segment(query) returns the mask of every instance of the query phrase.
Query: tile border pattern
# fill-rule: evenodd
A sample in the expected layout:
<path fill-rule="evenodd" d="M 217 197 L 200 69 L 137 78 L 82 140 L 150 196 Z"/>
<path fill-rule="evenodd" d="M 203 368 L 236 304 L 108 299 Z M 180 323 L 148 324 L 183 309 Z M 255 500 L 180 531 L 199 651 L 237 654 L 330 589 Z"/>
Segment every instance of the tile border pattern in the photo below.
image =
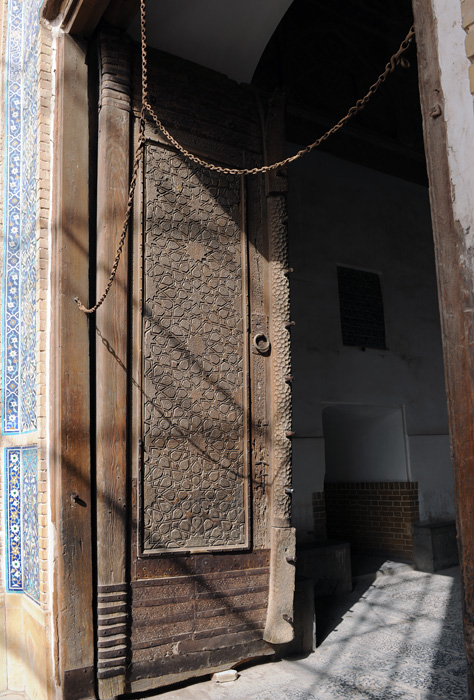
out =
<path fill-rule="evenodd" d="M 6 127 L 5 188 L 4 257 L 3 329 L 3 433 L 14 433 L 19 431 L 19 302 L 20 295 L 19 284 L 21 206 L 21 17 L 21 2 L 14 0 L 9 4 L 6 61 L 6 106 L 5 123 Z"/>
<path fill-rule="evenodd" d="M 40 599 L 39 583 L 40 585 L 39 568 L 38 505 L 38 456 L 36 446 L 22 448 L 21 470 L 22 478 L 22 530 L 23 540 L 22 557 L 23 579 L 23 591 L 38 603 Z"/>
<path fill-rule="evenodd" d="M 50 41 L 43 47 L 49 38 L 40 25 L 40 11 L 42 0 L 8 0 L 6 7 L 6 20 L 4 88 L 4 131 L 3 224 L 2 355 L 2 408 L 1 431 L 4 436 L 4 509 L 5 573 L 6 591 L 23 592 L 38 603 L 45 590 L 44 575 L 46 556 L 46 478 L 43 440 L 38 433 L 39 428 L 43 434 L 45 409 L 38 410 L 43 393 L 41 363 L 44 359 L 44 347 L 39 342 L 42 337 L 37 320 L 45 303 L 41 294 L 46 282 L 45 273 L 40 264 L 44 257 L 45 242 L 41 240 L 41 204 L 45 188 L 40 186 L 40 165 L 49 172 L 49 159 L 43 157 L 44 142 L 49 143 L 49 102 L 47 118 L 41 121 L 40 86 L 51 73 L 46 54 L 50 51 Z"/>
<path fill-rule="evenodd" d="M 35 601 L 39 602 L 40 598 L 38 503 L 38 461 L 37 446 L 30 446 L 5 448 L 5 467 L 6 505 L 5 503 L 7 546 L 7 590 L 11 592 L 24 592 Z"/>
<path fill-rule="evenodd" d="M 4 434 L 16 434 L 37 429 L 36 408 L 36 264 L 38 113 L 38 48 L 40 0 L 10 0 L 8 8 L 8 27 L 6 52 L 5 109 L 6 135 L 5 158 L 4 264 L 3 315 L 3 405 L 2 428 Z"/>
<path fill-rule="evenodd" d="M 21 559 L 22 532 L 21 523 L 21 448 L 5 448 L 5 504 L 7 543 L 6 547 L 7 559 L 7 589 L 11 591 L 22 591 L 23 585 Z"/>

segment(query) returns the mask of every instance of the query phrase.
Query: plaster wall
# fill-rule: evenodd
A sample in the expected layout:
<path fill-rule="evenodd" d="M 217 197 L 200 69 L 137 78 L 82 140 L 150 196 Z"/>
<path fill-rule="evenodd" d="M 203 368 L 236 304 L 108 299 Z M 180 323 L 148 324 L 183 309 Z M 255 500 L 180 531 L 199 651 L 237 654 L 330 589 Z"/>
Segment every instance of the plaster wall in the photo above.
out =
<path fill-rule="evenodd" d="M 49 615 L 33 601 L 23 594 L 15 593 L 5 595 L 5 604 L 7 635 L 5 640 L 7 651 L 7 670 L 8 690 L 13 692 L 24 693 L 29 700 L 45 700 L 49 697 L 53 697 L 52 679 L 49 672 L 50 666 L 50 650 L 48 642 L 48 635 Z"/>
<path fill-rule="evenodd" d="M 420 518 L 453 517 L 453 495 L 438 304 L 428 192 L 425 188 L 316 151 L 289 167 L 289 223 L 292 315 L 297 324 L 292 332 L 294 444 L 293 460 L 295 493 L 294 498 L 295 525 L 305 531 L 312 528 L 311 493 L 324 490 L 324 479 L 332 481 L 420 481 Z M 339 265 L 380 273 L 384 303 L 387 351 L 343 346 L 341 337 L 337 271 Z M 325 438 L 331 440 L 331 446 L 324 448 Z M 365 441 L 360 438 L 362 431 L 368 436 Z"/>
<path fill-rule="evenodd" d="M 437 19 L 438 45 L 442 89 L 444 94 L 444 103 L 443 107 L 447 130 L 447 147 L 451 181 L 454 216 L 459 222 L 465 232 L 468 255 L 471 259 L 474 243 L 474 131 L 473 102 L 470 88 L 469 75 L 470 63 L 466 55 L 466 48 L 470 47 L 464 31 L 460 3 L 449 0 L 432 0 L 434 14 Z M 468 6 L 472 4 L 471 0 L 467 0 L 464 4 Z"/>
<path fill-rule="evenodd" d="M 291 0 L 242 0 L 238 3 L 223 2 L 219 0 L 201 0 L 197 3 L 193 0 L 162 0 L 158 3 L 149 3 L 147 9 L 148 41 L 150 45 L 201 65 L 218 71 L 239 82 L 250 82 L 261 55 L 281 19 L 291 4 Z M 137 42 L 140 38 L 140 18 L 138 13 L 128 31 Z"/>
<path fill-rule="evenodd" d="M 325 469 L 332 482 L 369 481 L 405 481 L 409 480 L 404 429 L 403 413 L 400 407 L 337 405 L 323 407 L 323 430 L 325 438 Z"/>

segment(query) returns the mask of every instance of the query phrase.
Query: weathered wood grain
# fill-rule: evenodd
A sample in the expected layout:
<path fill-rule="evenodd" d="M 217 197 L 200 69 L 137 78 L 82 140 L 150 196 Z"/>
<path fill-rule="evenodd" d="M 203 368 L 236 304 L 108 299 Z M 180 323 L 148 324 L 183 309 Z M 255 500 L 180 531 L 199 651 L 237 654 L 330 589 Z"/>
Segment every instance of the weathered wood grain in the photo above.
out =
<path fill-rule="evenodd" d="M 93 623 L 90 455 L 89 339 L 88 320 L 73 301 L 76 296 L 88 299 L 89 247 L 89 131 L 87 70 L 84 47 L 67 35 L 61 35 L 58 45 L 56 158 L 55 163 L 55 194 L 53 220 L 52 297 L 54 301 L 51 366 L 53 370 L 51 392 L 55 402 L 51 422 L 51 463 L 53 520 L 57 534 L 57 552 L 55 613 L 58 629 L 56 669 L 64 700 L 70 700 L 93 695 L 94 635 Z"/>
<path fill-rule="evenodd" d="M 128 319 L 128 246 L 126 242 L 114 283 L 105 303 L 96 313 L 96 399 L 97 549 L 97 567 L 99 630 L 99 641 L 116 634 L 117 648 L 127 643 L 128 624 L 101 628 L 101 618 L 106 607 L 113 602 L 127 602 L 127 590 L 128 519 L 127 510 L 127 417 L 128 395 L 127 359 L 128 345 L 127 329 Z M 100 101 L 98 151 L 97 194 L 97 288 L 100 294 L 106 285 L 115 256 L 128 200 L 130 169 L 130 66 L 127 40 L 116 31 L 109 29 L 101 32 L 99 43 L 100 49 Z M 112 698 L 125 691 L 125 663 L 117 663 L 115 670 L 99 671 L 99 694 L 101 699 Z"/>
<path fill-rule="evenodd" d="M 270 334 L 272 345 L 271 384 L 271 479 L 271 549 L 269 597 L 264 639 L 273 644 L 287 643 L 294 639 L 293 607 L 295 576 L 295 565 L 290 561 L 295 555 L 295 530 L 290 527 L 291 513 L 291 501 L 290 490 L 292 485 L 291 440 L 291 383 L 285 379 L 291 375 L 290 308 L 288 269 L 287 189 L 286 170 L 278 171 L 267 174 L 265 181 L 267 201 L 267 216 L 270 278 L 268 291 L 270 314 Z M 265 152 L 268 162 L 278 162 L 284 154 L 284 113 L 285 100 L 283 95 L 276 93 L 268 106 L 264 132 Z"/>
<path fill-rule="evenodd" d="M 438 282 L 452 456 L 454 475 L 456 516 L 463 594 L 464 633 L 468 673 L 469 699 L 474 698 L 474 508 L 474 366 L 472 310 L 474 306 L 474 267 L 466 252 L 465 232 L 454 217 L 447 147 L 447 134 L 444 116 L 434 118 L 429 114 L 434 106 L 440 105 L 443 112 L 444 99 L 440 77 L 440 67 L 437 46 L 436 20 L 430 0 L 414 0 L 413 7 L 416 25 L 421 102 L 430 189 L 430 196 Z"/>
<path fill-rule="evenodd" d="M 47 0 L 44 5 L 43 10 L 43 15 L 47 20 L 52 22 L 61 16 L 61 26 L 67 33 L 83 37 L 90 37 L 96 28 L 109 4 L 112 0 Z"/>

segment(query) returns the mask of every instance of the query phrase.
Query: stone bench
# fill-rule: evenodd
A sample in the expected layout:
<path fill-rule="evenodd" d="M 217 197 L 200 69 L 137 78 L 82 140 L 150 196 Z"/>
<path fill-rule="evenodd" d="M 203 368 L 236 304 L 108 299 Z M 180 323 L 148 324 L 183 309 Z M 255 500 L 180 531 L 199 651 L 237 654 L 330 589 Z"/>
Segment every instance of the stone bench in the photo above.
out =
<path fill-rule="evenodd" d="M 352 588 L 351 560 L 349 543 L 331 540 L 308 543 L 297 546 L 297 575 L 313 580 L 315 597 L 334 595 L 339 595 L 351 592 Z"/>
<path fill-rule="evenodd" d="M 415 565 L 418 570 L 432 573 L 436 571 L 451 567 L 459 564 L 459 560 L 456 535 L 456 528 L 454 520 L 445 520 L 441 521 L 421 521 L 413 524 L 412 528 L 413 534 L 414 559 Z"/>

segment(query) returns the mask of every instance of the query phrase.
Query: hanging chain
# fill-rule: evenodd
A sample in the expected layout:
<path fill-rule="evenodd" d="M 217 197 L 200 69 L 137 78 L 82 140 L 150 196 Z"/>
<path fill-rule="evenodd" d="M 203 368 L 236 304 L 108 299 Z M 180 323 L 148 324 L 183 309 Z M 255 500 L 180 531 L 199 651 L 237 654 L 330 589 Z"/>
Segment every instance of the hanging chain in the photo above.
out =
<path fill-rule="evenodd" d="M 127 206 L 116 255 L 108 281 L 102 296 L 92 308 L 88 309 L 76 297 L 75 301 L 84 313 L 92 314 L 101 306 L 108 294 L 113 283 L 121 257 L 129 225 L 143 147 L 145 140 L 145 126 L 147 113 L 171 145 L 189 160 L 209 170 L 230 175 L 250 175 L 266 173 L 285 166 L 297 160 L 322 144 L 341 129 L 347 122 L 364 109 L 370 100 L 391 73 L 395 71 L 398 66 L 409 68 L 410 64 L 404 55 L 414 40 L 416 27 L 412 26 L 396 53 L 392 55 L 384 70 L 363 98 L 359 99 L 334 126 L 313 142 L 293 155 L 282 160 L 271 164 L 252 168 L 230 168 L 209 163 L 188 151 L 173 137 L 162 123 L 148 101 L 148 74 L 146 24 L 146 0 L 140 0 L 141 48 L 142 90 L 142 102 L 138 143 L 135 154 Z"/>
<path fill-rule="evenodd" d="M 168 131 L 162 123 L 150 105 L 146 101 L 146 109 L 158 128 L 171 144 L 189 160 L 207 169 L 228 175 L 251 175 L 269 172 L 285 166 L 295 161 L 319 146 L 336 133 L 356 114 L 362 111 L 379 88 L 387 78 L 399 65 L 406 69 L 411 65 L 403 55 L 411 45 L 415 37 L 415 28 L 413 24 L 397 51 L 386 65 L 384 71 L 370 88 L 365 96 L 357 101 L 349 110 L 345 116 L 324 134 L 312 143 L 286 159 L 265 166 L 250 168 L 230 168 L 217 165 L 208 162 L 187 151 Z"/>
<path fill-rule="evenodd" d="M 100 307 L 105 300 L 113 284 L 121 257 L 129 226 L 142 152 L 145 140 L 146 104 L 148 87 L 147 80 L 146 32 L 145 4 L 145 0 L 141 0 L 140 10 L 141 22 L 141 49 L 142 71 L 142 105 L 140 114 L 139 135 L 133 163 L 132 175 L 129 188 L 128 201 L 116 254 L 108 281 L 102 295 L 93 307 L 87 308 L 76 296 L 75 301 L 81 311 L 87 314 L 92 314 Z"/>
<path fill-rule="evenodd" d="M 128 230 L 137 180 L 142 150 L 145 138 L 144 127 L 144 115 L 140 115 L 140 127 L 139 138 L 135 156 L 129 191 L 129 195 L 120 238 L 115 258 L 107 284 L 102 295 L 93 307 L 89 308 L 84 306 L 78 297 L 74 298 L 80 310 L 87 314 L 93 314 L 102 304 L 106 298 L 114 281 L 122 253 Z"/>

